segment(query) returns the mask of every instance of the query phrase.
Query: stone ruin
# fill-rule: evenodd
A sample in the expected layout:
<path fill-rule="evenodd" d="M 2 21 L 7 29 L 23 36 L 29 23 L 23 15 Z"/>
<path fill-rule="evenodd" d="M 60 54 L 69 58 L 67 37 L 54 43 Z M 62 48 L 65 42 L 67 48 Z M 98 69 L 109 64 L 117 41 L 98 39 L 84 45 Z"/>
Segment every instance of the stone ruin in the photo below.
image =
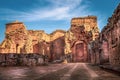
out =
<path fill-rule="evenodd" d="M 85 17 L 73 18 L 71 22 L 71 29 L 70 27 L 71 36 L 74 36 L 69 38 L 71 38 L 70 40 L 68 37 L 69 43 L 70 41 L 70 45 L 72 56 L 74 58 L 72 58 L 75 63 L 76 61 L 83 62 L 87 62 L 88 60 L 88 55 L 89 57 L 88 50 L 88 44 L 92 41 L 94 41 L 97 37 L 98 39 L 99 34 L 99 30 L 97 24 L 97 17 L 93 16 L 87 16 L 89 17 Z"/>
<path fill-rule="evenodd" d="M 18 54 L 12 53 L 8 53 L 6 54 L 0 54 L 0 66 L 35 66 L 46 65 L 48 63 L 48 59 L 46 58 L 49 57 L 44 55 L 38 54 Z"/>
<path fill-rule="evenodd" d="M 45 33 L 43 30 L 27 30 L 25 25 L 21 22 L 17 21 L 11 23 L 7 23 L 6 26 L 5 38 L 1 44 L 0 47 L 0 53 L 4 55 L 9 55 L 7 54 L 16 55 L 34 55 L 38 54 L 47 56 L 48 61 L 61 60 L 63 60 L 62 61 L 66 59 L 69 61 L 80 62 L 84 62 L 88 61 L 88 50 L 87 52 L 88 47 L 88 43 L 89 43 L 94 40 L 99 36 L 99 30 L 97 24 L 97 17 L 95 16 L 85 16 L 87 17 L 83 17 L 73 18 L 71 21 L 71 26 L 69 30 L 67 31 L 61 30 L 57 30 L 53 32 L 50 34 Z"/>
<path fill-rule="evenodd" d="M 115 67 L 120 67 L 120 3 L 115 10 L 110 18 L 108 18 L 108 22 L 107 24 L 102 30 L 99 36 L 96 40 L 91 43 L 91 47 L 92 46 L 89 52 L 93 53 L 92 54 L 91 57 L 92 57 L 91 59 L 93 64 L 108 65 L 110 67 L 116 69 L 114 68 L 118 69 Z"/>

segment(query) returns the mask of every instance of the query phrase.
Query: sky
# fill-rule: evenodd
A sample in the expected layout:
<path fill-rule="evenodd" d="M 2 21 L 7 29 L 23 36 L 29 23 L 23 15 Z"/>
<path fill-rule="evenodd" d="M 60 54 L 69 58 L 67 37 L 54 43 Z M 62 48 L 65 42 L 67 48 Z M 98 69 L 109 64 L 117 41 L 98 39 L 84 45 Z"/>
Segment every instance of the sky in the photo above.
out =
<path fill-rule="evenodd" d="M 98 24 L 99 29 L 102 30 L 102 29 L 107 23 L 107 19 L 112 16 L 113 13 L 116 8 L 120 2 L 119 0 L 0 0 L 0 44 L 4 39 L 5 35 L 5 31 L 6 27 L 5 24 L 8 23 L 12 22 L 17 20 L 24 23 L 27 27 L 28 30 L 43 30 L 47 33 L 50 33 L 56 30 L 57 29 L 68 30 L 70 27 L 70 22 L 73 17 L 79 17 L 91 15 L 97 16 Z"/>

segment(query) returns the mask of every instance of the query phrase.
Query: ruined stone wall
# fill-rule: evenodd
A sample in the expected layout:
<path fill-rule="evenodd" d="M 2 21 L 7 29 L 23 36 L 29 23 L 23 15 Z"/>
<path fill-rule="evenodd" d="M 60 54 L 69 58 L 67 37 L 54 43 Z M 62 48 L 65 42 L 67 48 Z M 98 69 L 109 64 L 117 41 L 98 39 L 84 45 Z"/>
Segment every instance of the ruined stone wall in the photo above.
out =
<path fill-rule="evenodd" d="M 98 45 L 99 43 L 100 47 L 99 45 L 99 50 L 95 49 L 97 47 L 95 46 L 94 45 L 94 50 L 92 51 L 96 50 L 99 51 L 99 55 L 100 57 L 99 59 L 101 64 L 105 64 L 108 63 L 113 66 L 120 66 L 120 3 L 114 12 L 112 16 L 112 17 L 109 18 L 108 21 L 107 25 L 103 28 L 98 39 L 99 39 L 98 42 L 99 40 L 98 44 L 95 44 Z"/>
<path fill-rule="evenodd" d="M 111 65 L 120 66 L 120 46 L 119 48 L 120 44 L 120 3 L 114 12 L 111 18 L 109 18 L 108 23 L 107 27 L 108 26 L 109 26 L 111 31 L 110 30 L 111 34 L 111 39 L 109 40 L 111 40 L 109 44 L 110 46 L 110 50 L 109 48 L 110 52 L 110 63 Z"/>
<path fill-rule="evenodd" d="M 88 27 L 84 28 L 89 31 L 92 29 L 92 28 L 97 26 L 97 17 L 95 16 L 86 16 L 88 17 L 83 17 L 73 18 L 71 22 L 71 25 L 75 25 L 73 24 L 78 25 L 88 25 Z"/>
<path fill-rule="evenodd" d="M 68 51 L 72 53 L 73 61 L 79 61 L 84 62 L 82 61 L 86 62 L 88 59 L 88 55 L 89 57 L 88 52 L 88 44 L 92 41 L 96 39 L 99 35 L 99 30 L 97 24 L 97 17 L 93 16 L 89 16 L 85 17 L 74 18 L 71 20 L 71 24 L 70 31 L 69 30 L 66 34 L 66 37 L 70 36 L 71 34 L 72 36 L 72 38 L 67 38 L 69 39 L 65 38 L 66 42 L 67 43 L 65 44 L 69 46 L 71 47 L 71 52 L 69 49 L 68 47 L 67 49 L 67 46 L 66 47 L 66 49 L 64 50 Z"/>
<path fill-rule="evenodd" d="M 66 31 L 62 30 L 57 30 L 53 32 L 50 34 L 50 41 L 53 41 L 59 38 L 64 36 Z"/>
<path fill-rule="evenodd" d="M 50 49 L 51 49 L 51 55 L 53 59 L 51 60 L 61 60 L 64 56 L 64 50 L 65 44 L 64 37 L 60 37 L 60 38 L 55 39 L 57 40 L 52 41 Z"/>
<path fill-rule="evenodd" d="M 48 58 L 47 57 L 40 54 L 19 54 L 13 53 L 15 54 L 12 53 L 10 54 L 0 54 L 0 63 L 1 61 L 0 66 L 38 66 L 48 63 Z"/>
<path fill-rule="evenodd" d="M 50 38 L 51 43 L 50 44 L 51 46 L 50 47 L 51 61 L 54 60 L 62 60 L 62 59 L 64 55 L 65 39 L 64 40 L 65 32 L 66 31 L 61 30 L 57 30 L 50 34 L 51 37 Z"/>
<path fill-rule="evenodd" d="M 10 23 L 6 24 L 6 33 L 9 33 L 16 30 L 21 29 L 25 29 L 26 28 L 22 22 L 15 21 L 15 22 Z M 23 28 L 23 26 L 24 26 L 24 27 Z"/>
<path fill-rule="evenodd" d="M 3 48 L 4 48 L 3 52 L 8 53 L 23 53 L 24 52 L 24 48 L 22 47 L 24 47 L 24 43 L 26 42 L 27 33 L 26 28 L 22 22 L 20 22 L 16 21 L 16 22 L 6 24 L 6 25 L 5 40 L 3 41 L 1 45 L 2 47 Z"/>
<path fill-rule="evenodd" d="M 97 64 L 97 65 L 101 64 L 101 61 L 103 64 L 104 59 L 103 61 L 104 57 L 105 56 L 101 55 L 101 49 L 103 49 L 100 43 L 100 38 L 99 40 L 100 36 L 99 35 L 99 39 L 98 37 L 95 41 L 92 41 L 89 45 L 89 50 L 88 48 L 89 52 L 89 61 L 93 64 Z"/>
<path fill-rule="evenodd" d="M 44 31 L 39 30 L 41 31 L 28 30 L 28 36 L 29 34 L 32 41 L 28 44 L 32 44 L 33 51 L 31 52 L 34 53 L 41 53 L 42 54 L 42 52 L 41 52 L 39 46 L 40 48 L 40 44 L 43 40 L 42 41 Z"/>
<path fill-rule="evenodd" d="M 27 54 L 34 53 L 38 53 L 42 55 L 47 55 L 50 60 L 51 54 L 52 51 L 55 56 L 56 54 L 55 58 L 57 59 L 58 54 L 63 55 L 64 53 L 64 38 L 63 38 L 65 34 L 65 31 L 61 30 L 57 30 L 50 34 L 46 34 L 43 30 L 26 30 L 26 29 L 25 25 L 21 22 L 16 21 L 11 23 L 6 24 L 6 30 L 5 35 L 6 35 L 5 39 L 0 46 L 0 53 L 23 53 Z M 50 49 L 51 44 L 55 45 L 53 49 L 51 47 Z"/>
<path fill-rule="evenodd" d="M 82 42 L 83 46 L 84 46 L 81 50 L 83 50 L 85 55 L 83 59 L 87 60 L 87 45 L 89 42 L 90 41 L 94 40 L 98 35 L 99 31 L 97 25 L 97 18 L 94 16 L 86 16 L 88 17 L 74 18 L 71 21 L 71 26 L 69 30 L 67 31 L 61 30 L 57 30 L 50 34 L 46 34 L 43 30 L 27 30 L 24 24 L 21 22 L 16 21 L 11 23 L 6 24 L 6 31 L 5 33 L 6 37 L 2 44 L 1 45 L 0 49 L 0 53 L 5 53 L 3 52 L 10 53 L 23 53 L 27 54 L 32 53 L 37 53 L 45 55 L 48 55 L 49 58 L 58 59 L 59 59 L 65 54 L 70 54 L 75 52 L 75 54 L 79 53 L 81 54 L 78 55 L 82 55 L 82 52 L 80 53 L 80 49 L 74 50 L 72 49 L 77 48 L 79 48 L 81 44 L 81 43 L 78 42 Z M 79 58 L 78 56 L 77 58 Z"/>
<path fill-rule="evenodd" d="M 75 39 L 75 36 L 73 34 L 69 29 L 65 34 L 65 48 L 64 53 L 66 54 L 70 54 L 71 52 L 71 45 L 72 41 L 76 40 Z"/>
<path fill-rule="evenodd" d="M 26 41 L 24 46 L 25 52 L 25 53 L 30 54 L 28 53 L 33 53 L 33 48 L 32 39 L 31 35 L 27 35 Z"/>
<path fill-rule="evenodd" d="M 77 25 L 78 26 L 84 26 L 86 32 L 87 30 L 87 32 L 91 31 L 93 36 L 92 35 L 92 39 L 95 40 L 95 38 L 97 38 L 99 34 L 99 31 L 97 23 L 97 17 L 95 16 L 89 16 L 85 17 L 73 18 L 71 21 L 71 26 Z"/>

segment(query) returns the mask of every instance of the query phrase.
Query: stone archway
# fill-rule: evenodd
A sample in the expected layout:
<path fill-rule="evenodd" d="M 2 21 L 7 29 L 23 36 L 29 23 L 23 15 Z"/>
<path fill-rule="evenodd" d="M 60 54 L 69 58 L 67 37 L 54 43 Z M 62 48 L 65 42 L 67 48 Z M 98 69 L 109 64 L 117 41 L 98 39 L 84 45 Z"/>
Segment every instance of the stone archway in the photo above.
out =
<path fill-rule="evenodd" d="M 75 52 L 76 57 L 76 61 L 83 62 L 84 60 L 84 44 L 82 43 L 78 43 L 80 44 L 76 44 L 76 54 Z"/>
<path fill-rule="evenodd" d="M 84 41 L 78 41 L 76 42 L 75 42 L 74 46 L 72 48 L 72 58 L 73 62 L 86 62 L 87 60 L 87 50 L 86 45 Z"/>

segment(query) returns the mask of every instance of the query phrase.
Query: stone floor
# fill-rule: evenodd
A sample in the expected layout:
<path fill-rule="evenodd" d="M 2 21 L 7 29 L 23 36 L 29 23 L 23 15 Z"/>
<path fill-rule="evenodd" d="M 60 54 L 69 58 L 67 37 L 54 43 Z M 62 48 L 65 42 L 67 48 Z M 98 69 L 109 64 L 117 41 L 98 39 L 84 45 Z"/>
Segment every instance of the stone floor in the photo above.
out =
<path fill-rule="evenodd" d="M 100 68 L 96 66 L 91 66 L 90 64 L 84 63 L 70 63 L 68 64 L 49 64 L 49 66 L 45 66 L 33 67 L 0 67 L 0 80 L 120 80 L 120 76 L 117 75 L 113 73 L 105 71 Z"/>

